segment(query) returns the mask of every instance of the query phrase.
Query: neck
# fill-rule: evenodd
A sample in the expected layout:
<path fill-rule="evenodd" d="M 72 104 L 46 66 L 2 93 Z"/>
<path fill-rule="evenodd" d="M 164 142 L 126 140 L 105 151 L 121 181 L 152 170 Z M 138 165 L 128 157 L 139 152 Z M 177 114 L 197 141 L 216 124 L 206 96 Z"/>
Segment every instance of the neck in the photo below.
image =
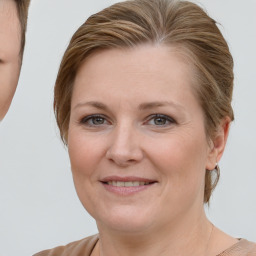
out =
<path fill-rule="evenodd" d="M 153 230 L 149 230 L 142 232 L 131 233 L 109 230 L 106 229 L 99 224 L 98 225 L 100 235 L 99 246 L 100 256 L 115 256 L 120 255 L 124 256 L 128 255 L 153 256 L 157 255 L 166 256 L 174 255 L 185 256 L 189 255 L 192 256 L 203 256 L 207 255 L 207 249 L 212 229 L 212 224 L 207 219 L 203 210 L 200 216 L 198 216 L 192 220 L 190 216 L 178 221 L 174 221 L 168 225 Z"/>

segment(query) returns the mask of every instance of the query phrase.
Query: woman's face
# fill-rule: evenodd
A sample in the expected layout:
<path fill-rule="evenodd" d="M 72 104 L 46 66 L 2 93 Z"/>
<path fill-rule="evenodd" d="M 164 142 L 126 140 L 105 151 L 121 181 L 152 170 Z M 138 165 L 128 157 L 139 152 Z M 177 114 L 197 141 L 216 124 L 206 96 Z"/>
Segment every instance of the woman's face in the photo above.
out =
<path fill-rule="evenodd" d="M 115 49 L 98 52 L 92 55 L 82 64 L 75 79 L 71 105 L 71 114 L 68 135 L 68 147 L 75 186 L 79 197 L 83 205 L 96 220 L 99 228 L 105 228 L 114 230 L 139 232 L 164 227 L 171 225 L 187 215 L 194 216 L 202 212 L 203 206 L 204 185 L 205 169 L 214 169 L 216 158 L 205 135 L 203 112 L 192 90 L 192 68 L 172 48 L 160 46 L 142 46 L 131 50 L 121 50 Z"/>
<path fill-rule="evenodd" d="M 0 3 L 0 120 L 2 120 L 8 110 L 15 92 L 18 81 L 20 70 L 20 55 L 21 37 L 20 24 L 19 19 L 17 14 L 16 5 L 13 0 L 1 0 Z"/>

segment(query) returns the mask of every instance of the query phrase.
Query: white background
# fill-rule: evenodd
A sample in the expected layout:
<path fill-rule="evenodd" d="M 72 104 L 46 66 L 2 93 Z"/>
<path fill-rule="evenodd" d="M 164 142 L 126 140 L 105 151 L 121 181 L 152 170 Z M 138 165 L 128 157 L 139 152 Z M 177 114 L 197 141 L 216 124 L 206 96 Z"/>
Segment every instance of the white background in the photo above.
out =
<path fill-rule="evenodd" d="M 53 0 L 32 0 L 29 17 L 26 50 L 19 85 L 9 113 L 1 124 L 0 131 L 0 256 L 27 256 L 43 249 L 49 248 L 76 240 L 97 232 L 95 222 L 85 211 L 77 198 L 72 181 L 67 153 L 59 138 L 52 109 L 53 93 L 54 84 L 60 61 L 66 47 L 72 35 L 88 16 L 115 2 L 108 0 Z M 220 163 L 221 171 L 221 180 L 214 194 L 208 214 L 211 220 L 220 228 L 236 237 L 241 237 L 256 241 L 256 170 L 255 166 L 256 152 L 256 78 L 255 73 L 256 49 L 256 0 L 200 0 L 210 15 L 222 24 L 221 28 L 230 46 L 235 62 L 235 87 L 233 104 L 235 112 L 236 121 L 232 125 L 229 141 L 223 158 Z"/>

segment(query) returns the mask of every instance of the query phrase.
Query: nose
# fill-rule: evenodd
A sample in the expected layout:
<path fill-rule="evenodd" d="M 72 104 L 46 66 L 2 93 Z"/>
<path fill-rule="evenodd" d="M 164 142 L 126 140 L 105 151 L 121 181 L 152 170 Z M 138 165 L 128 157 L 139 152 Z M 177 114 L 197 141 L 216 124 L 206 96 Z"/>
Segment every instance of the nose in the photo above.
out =
<path fill-rule="evenodd" d="M 138 133 L 135 128 L 130 125 L 126 125 L 124 126 L 116 127 L 112 132 L 110 145 L 106 153 L 106 158 L 119 166 L 124 167 L 140 162 L 143 158 L 143 151 L 140 144 L 141 138 L 139 137 L 143 135 L 138 134 Z"/>

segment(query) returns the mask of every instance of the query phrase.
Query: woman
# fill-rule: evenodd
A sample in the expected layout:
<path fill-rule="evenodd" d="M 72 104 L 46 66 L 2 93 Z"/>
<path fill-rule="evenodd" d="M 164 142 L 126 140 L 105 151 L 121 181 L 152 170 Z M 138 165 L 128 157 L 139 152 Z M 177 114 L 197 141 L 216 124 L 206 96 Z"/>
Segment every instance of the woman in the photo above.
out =
<path fill-rule="evenodd" d="M 4 118 L 9 108 L 16 89 L 19 77 L 25 43 L 25 36 L 27 21 L 28 9 L 30 0 L 1 0 L 0 3 L 0 63 L 1 67 L 0 80 L 0 121 Z"/>
<path fill-rule="evenodd" d="M 162 0 L 133 0 L 114 5 L 90 17 L 75 33 L 64 55 L 56 81 L 54 105 L 57 121 L 63 141 L 67 144 L 75 186 L 80 200 L 85 208 L 95 219 L 99 230 L 99 234 L 68 245 L 39 253 L 36 255 L 99 255 L 103 256 L 128 255 L 189 255 L 193 256 L 234 255 L 256 255 L 256 245 L 244 239 L 236 239 L 226 234 L 209 222 L 204 211 L 204 203 L 208 203 L 212 192 L 218 181 L 219 171 L 218 163 L 223 153 L 227 139 L 230 123 L 234 119 L 231 104 L 233 84 L 233 61 L 226 42 L 212 19 L 198 6 L 186 1 Z"/>

